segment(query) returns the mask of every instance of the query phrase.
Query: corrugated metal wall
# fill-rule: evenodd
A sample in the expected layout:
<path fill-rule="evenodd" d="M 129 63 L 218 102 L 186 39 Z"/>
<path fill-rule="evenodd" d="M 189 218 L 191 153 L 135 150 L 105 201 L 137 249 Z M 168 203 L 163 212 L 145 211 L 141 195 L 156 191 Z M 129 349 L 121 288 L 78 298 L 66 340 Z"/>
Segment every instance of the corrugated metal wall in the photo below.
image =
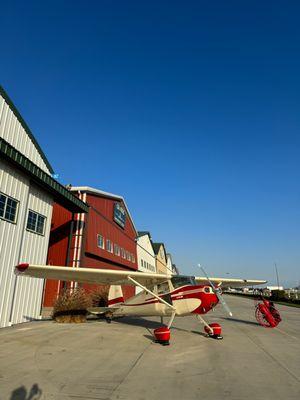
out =
<path fill-rule="evenodd" d="M 35 264 L 46 264 L 52 213 L 52 199 L 45 193 L 35 186 L 31 186 L 29 192 L 28 205 L 27 209 L 35 211 L 41 214 L 47 218 L 45 226 L 45 235 L 41 235 L 25 230 L 20 257 L 20 262 L 27 262 Z M 33 318 L 37 318 L 40 314 L 43 291 L 43 285 L 44 281 L 40 279 L 17 277 L 12 316 L 11 322 L 13 323 L 25 322 Z"/>
<path fill-rule="evenodd" d="M 26 217 L 26 206 L 29 190 L 29 181 L 25 176 L 20 174 L 10 166 L 0 160 L 0 190 L 4 193 L 19 201 L 18 215 L 16 224 L 11 223 L 0 219 L 0 327 L 7 326 L 9 323 L 13 292 L 13 287 L 14 279 L 13 268 L 19 261 L 20 250 L 24 228 L 24 221 Z"/>
<path fill-rule="evenodd" d="M 49 174 L 50 172 L 37 149 L 29 136 L 26 132 L 21 124 L 7 103 L 6 103 L 4 98 L 0 94 L 0 136 L 8 142 L 43 170 Z"/>
<path fill-rule="evenodd" d="M 13 323 L 25 322 L 40 315 L 40 311 L 43 289 L 43 280 L 18 277 L 14 275 L 14 266 L 23 261 L 34 263 L 46 264 L 48 244 L 52 210 L 52 199 L 40 189 L 32 185 L 26 176 L 18 172 L 12 167 L 4 161 L 0 161 L 0 190 L 4 193 L 19 201 L 17 222 L 15 224 L 0 219 L 0 327 L 9 326 L 11 321 Z M 47 217 L 44 236 L 26 231 L 26 225 L 29 208 Z"/>
<path fill-rule="evenodd" d="M 7 195 L 19 201 L 17 221 L 13 223 L 0 219 L 0 327 L 7 326 L 11 323 L 27 321 L 32 318 L 37 318 L 40 314 L 41 303 L 43 290 L 43 281 L 35 279 L 25 279 L 14 275 L 14 266 L 23 261 L 42 264 L 46 263 L 47 252 L 51 220 L 52 206 L 52 198 L 40 189 L 32 185 L 28 177 L 14 168 L 6 160 L 0 160 L 0 191 Z M 47 173 L 50 172 L 35 144 L 1 94 L 0 96 L 0 137 L 4 139 Z M 44 237 L 40 235 L 26 231 L 26 225 L 29 208 L 47 217 Z"/>

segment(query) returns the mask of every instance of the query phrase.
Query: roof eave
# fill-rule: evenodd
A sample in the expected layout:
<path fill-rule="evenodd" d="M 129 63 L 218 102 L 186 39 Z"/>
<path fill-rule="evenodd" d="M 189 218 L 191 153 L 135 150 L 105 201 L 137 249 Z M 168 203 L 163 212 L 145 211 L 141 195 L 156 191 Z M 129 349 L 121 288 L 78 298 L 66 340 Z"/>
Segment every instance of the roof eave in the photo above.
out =
<path fill-rule="evenodd" d="M 89 206 L 71 193 L 65 187 L 55 180 L 48 174 L 36 165 L 6 141 L 0 137 L 0 155 L 14 165 L 28 176 L 38 185 L 53 196 L 53 199 L 70 211 L 74 213 L 84 213 L 88 212 Z"/>
<path fill-rule="evenodd" d="M 81 192 L 93 194 L 97 196 L 104 197 L 108 197 L 114 199 L 119 200 L 123 202 L 130 219 L 136 235 L 137 237 L 138 232 L 134 224 L 133 219 L 130 212 L 125 200 L 124 197 L 107 192 L 87 186 L 72 186 L 70 190 L 71 192 L 75 191 L 77 192 Z"/>

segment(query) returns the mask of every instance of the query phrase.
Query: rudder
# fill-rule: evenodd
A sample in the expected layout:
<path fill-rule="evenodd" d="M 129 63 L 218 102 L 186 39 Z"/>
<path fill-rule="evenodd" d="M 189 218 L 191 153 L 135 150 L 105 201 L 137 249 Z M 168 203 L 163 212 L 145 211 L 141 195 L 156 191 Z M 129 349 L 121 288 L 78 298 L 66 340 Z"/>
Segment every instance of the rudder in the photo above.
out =
<path fill-rule="evenodd" d="M 123 292 L 122 289 L 120 285 L 111 285 L 109 290 L 108 299 L 108 307 L 110 307 L 123 304 L 124 302 Z"/>

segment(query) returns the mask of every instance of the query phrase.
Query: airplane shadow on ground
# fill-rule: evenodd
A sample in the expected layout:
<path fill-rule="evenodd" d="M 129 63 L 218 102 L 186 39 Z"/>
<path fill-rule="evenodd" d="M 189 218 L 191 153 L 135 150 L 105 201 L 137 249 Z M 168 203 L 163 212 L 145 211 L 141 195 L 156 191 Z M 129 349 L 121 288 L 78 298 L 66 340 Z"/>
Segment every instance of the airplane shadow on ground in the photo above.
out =
<path fill-rule="evenodd" d="M 42 395 L 42 391 L 39 387 L 38 384 L 34 384 L 28 393 L 27 390 L 24 385 L 14 390 L 11 394 L 10 400 L 36 400 L 40 399 Z"/>
<path fill-rule="evenodd" d="M 143 318 L 127 317 L 123 317 L 121 318 L 114 318 L 113 321 L 119 323 L 136 326 L 139 326 L 151 329 L 155 329 L 162 326 L 163 325 L 159 322 L 155 321 L 147 320 Z"/>
<path fill-rule="evenodd" d="M 251 325 L 255 325 L 259 326 L 261 325 L 257 322 L 245 320 L 233 318 L 219 317 L 219 318 L 224 320 L 229 321 L 245 324 Z"/>
<path fill-rule="evenodd" d="M 161 327 L 162 325 L 161 323 L 157 321 L 153 321 L 142 318 L 126 317 L 121 318 L 112 320 L 115 322 L 126 324 L 128 325 L 139 326 L 146 328 L 149 333 L 149 335 L 145 335 L 143 336 L 150 340 L 155 341 L 155 338 L 151 329 L 155 329 Z M 204 337 L 208 336 L 204 333 L 205 332 L 183 329 L 172 325 L 171 330 L 185 332 L 199 335 Z M 168 318 L 166 318 L 166 323 L 168 320 Z"/>

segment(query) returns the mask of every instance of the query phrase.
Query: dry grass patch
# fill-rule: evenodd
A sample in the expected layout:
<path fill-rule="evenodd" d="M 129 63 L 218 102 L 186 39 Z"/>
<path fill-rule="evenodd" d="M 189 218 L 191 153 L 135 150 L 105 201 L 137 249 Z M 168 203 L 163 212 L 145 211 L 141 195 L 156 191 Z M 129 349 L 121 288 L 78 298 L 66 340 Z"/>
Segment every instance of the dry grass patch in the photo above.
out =
<path fill-rule="evenodd" d="M 69 322 L 78 323 L 86 321 L 87 309 L 92 306 L 92 300 L 90 295 L 86 293 L 84 289 L 80 288 L 74 289 L 65 289 L 58 297 L 54 304 L 52 316 L 55 321 L 60 322 L 71 323 Z"/>

